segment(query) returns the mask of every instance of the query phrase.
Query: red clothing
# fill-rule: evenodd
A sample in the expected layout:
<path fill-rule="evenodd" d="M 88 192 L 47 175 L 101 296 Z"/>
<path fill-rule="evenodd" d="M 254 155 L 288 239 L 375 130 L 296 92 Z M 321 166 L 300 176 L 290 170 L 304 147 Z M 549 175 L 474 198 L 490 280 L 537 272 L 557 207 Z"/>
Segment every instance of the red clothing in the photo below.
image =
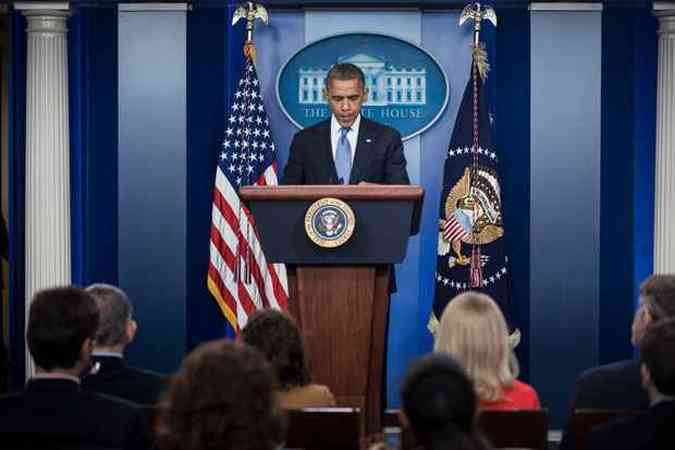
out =
<path fill-rule="evenodd" d="M 513 385 L 509 388 L 503 390 L 502 398 L 496 401 L 487 401 L 481 400 L 481 408 L 485 410 L 536 410 L 541 408 L 537 393 L 532 386 L 514 379 Z"/>

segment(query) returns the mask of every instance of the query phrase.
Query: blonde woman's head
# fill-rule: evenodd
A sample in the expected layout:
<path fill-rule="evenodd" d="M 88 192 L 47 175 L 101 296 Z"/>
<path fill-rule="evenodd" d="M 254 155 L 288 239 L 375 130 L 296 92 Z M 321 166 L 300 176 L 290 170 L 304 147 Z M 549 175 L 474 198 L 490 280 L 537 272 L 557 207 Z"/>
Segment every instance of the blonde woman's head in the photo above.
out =
<path fill-rule="evenodd" d="M 512 386 L 514 374 L 511 362 L 512 354 L 509 342 L 508 330 L 503 314 L 495 302 L 485 294 L 470 291 L 457 296 L 449 302 L 442 315 L 435 343 L 435 351 L 449 354 L 462 364 L 473 382 L 479 399 L 487 401 L 496 401 L 501 397 L 503 388 Z"/>

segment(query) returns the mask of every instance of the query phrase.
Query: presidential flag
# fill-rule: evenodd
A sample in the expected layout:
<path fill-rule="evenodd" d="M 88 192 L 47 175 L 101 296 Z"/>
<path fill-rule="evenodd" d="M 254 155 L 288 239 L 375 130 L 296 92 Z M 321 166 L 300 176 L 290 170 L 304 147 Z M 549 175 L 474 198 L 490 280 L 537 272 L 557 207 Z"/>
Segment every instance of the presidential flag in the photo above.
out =
<path fill-rule="evenodd" d="M 253 311 L 264 308 L 287 309 L 288 299 L 288 286 L 285 265 L 268 263 L 264 255 L 251 213 L 241 201 L 238 192 L 241 187 L 251 185 L 277 185 L 276 151 L 270 131 L 269 122 L 260 93 L 260 85 L 251 54 L 247 51 L 243 70 L 226 120 L 224 136 L 218 162 L 213 193 L 212 218 L 210 236 L 210 257 L 207 280 L 208 288 L 237 335 Z"/>
<path fill-rule="evenodd" d="M 492 142 L 490 120 L 483 96 L 483 84 L 487 67 L 483 48 L 475 50 L 471 76 L 467 84 L 459 110 L 445 161 L 440 211 L 437 263 L 435 278 L 435 295 L 432 314 L 429 323 L 429 329 L 434 334 L 445 306 L 457 295 L 468 290 L 479 291 L 490 295 L 499 305 L 510 323 L 510 276 L 507 257 L 504 250 L 504 231 L 502 217 L 501 187 L 498 171 L 498 156 Z"/>

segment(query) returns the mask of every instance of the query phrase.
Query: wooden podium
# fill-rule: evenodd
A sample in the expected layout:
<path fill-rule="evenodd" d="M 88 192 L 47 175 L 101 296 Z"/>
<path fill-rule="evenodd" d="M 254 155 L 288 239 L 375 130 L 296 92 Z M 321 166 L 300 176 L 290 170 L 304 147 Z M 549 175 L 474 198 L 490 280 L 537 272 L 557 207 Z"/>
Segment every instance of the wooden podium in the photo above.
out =
<path fill-rule="evenodd" d="M 356 407 L 363 411 L 364 431 L 368 434 L 381 431 L 383 365 L 385 361 L 385 343 L 389 304 L 390 267 L 405 258 L 408 237 L 418 231 L 424 189 L 417 186 L 352 185 L 332 186 L 278 186 L 242 188 L 240 194 L 253 214 L 267 261 L 289 264 L 289 308 L 302 330 L 309 368 L 313 381 L 329 386 L 336 397 L 339 406 Z M 310 240 L 305 231 L 305 214 L 312 203 L 326 197 L 337 198 L 347 203 L 354 212 L 356 222 L 353 236 L 342 246 L 330 249 L 320 247 Z"/>

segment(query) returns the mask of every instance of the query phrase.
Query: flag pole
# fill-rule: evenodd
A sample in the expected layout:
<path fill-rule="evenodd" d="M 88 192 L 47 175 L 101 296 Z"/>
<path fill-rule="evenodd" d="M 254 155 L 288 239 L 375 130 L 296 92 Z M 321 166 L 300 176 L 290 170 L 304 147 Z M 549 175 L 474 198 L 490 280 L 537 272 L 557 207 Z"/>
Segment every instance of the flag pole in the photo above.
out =
<path fill-rule="evenodd" d="M 269 14 L 265 7 L 260 4 L 249 1 L 240 5 L 235 11 L 233 15 L 232 23 L 233 27 L 239 20 L 244 19 L 246 20 L 246 35 L 247 37 L 244 46 L 244 53 L 246 57 L 251 59 L 254 63 L 256 59 L 256 53 L 255 44 L 252 38 L 256 20 L 258 19 L 266 25 L 269 25 Z"/>
<path fill-rule="evenodd" d="M 250 60 L 253 65 L 256 60 L 256 48 L 253 39 L 253 32 L 255 28 L 255 23 L 258 19 L 267 26 L 269 23 L 269 15 L 265 7 L 260 4 L 248 1 L 237 7 L 233 14 L 232 23 L 233 27 L 241 19 L 246 19 L 246 40 L 244 44 L 243 50 L 245 57 Z M 235 281 L 242 277 L 246 284 L 252 284 L 252 278 L 251 270 L 254 256 L 247 245 L 242 249 L 238 242 L 237 249 L 237 259 L 236 270 L 234 271 Z M 251 237 L 254 232 L 250 222 L 253 220 L 251 216 L 250 220 L 243 220 L 246 224 L 246 229 L 244 230 L 246 242 L 251 242 Z M 239 223 L 243 223 L 241 215 L 246 213 L 241 207 L 241 202 L 238 214 Z M 243 278 L 241 263 L 243 258 Z M 246 135 L 242 135 L 242 139 L 246 139 Z"/>
<path fill-rule="evenodd" d="M 487 20 L 497 27 L 497 18 L 493 8 L 489 7 L 483 7 L 477 2 L 466 6 L 460 15 L 459 26 L 463 25 L 467 21 L 472 20 L 474 25 L 474 36 L 472 50 L 472 61 L 473 107 L 473 145 L 472 149 L 473 159 L 470 175 L 470 188 L 472 192 L 478 169 L 480 137 L 479 91 L 479 82 L 485 80 L 489 66 L 487 62 L 487 54 L 483 45 L 480 41 L 481 22 Z M 472 249 L 470 263 L 470 284 L 472 288 L 481 288 L 483 284 L 482 264 L 481 260 L 480 245 L 478 241 L 478 233 L 472 225 Z M 473 202 L 473 218 L 478 217 L 479 202 Z"/>

